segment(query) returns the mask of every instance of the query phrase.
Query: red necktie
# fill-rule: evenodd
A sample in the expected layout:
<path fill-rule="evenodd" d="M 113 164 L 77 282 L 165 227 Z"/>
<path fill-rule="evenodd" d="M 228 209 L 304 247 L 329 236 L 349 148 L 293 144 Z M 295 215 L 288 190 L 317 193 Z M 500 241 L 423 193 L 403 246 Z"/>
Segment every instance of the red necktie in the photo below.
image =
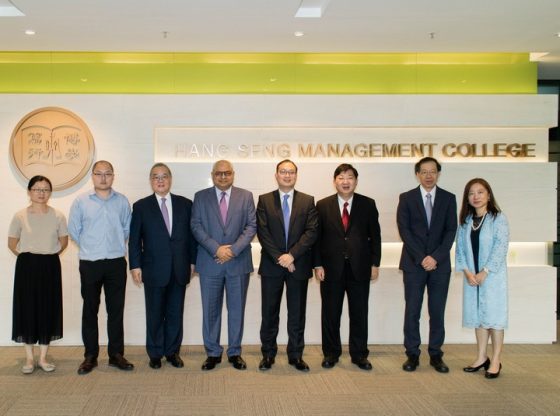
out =
<path fill-rule="evenodd" d="M 342 220 L 343 226 L 345 231 L 347 231 L 349 223 L 350 217 L 349 213 L 347 209 L 348 205 L 349 205 L 348 202 L 345 202 L 343 206 L 342 216 Z"/>

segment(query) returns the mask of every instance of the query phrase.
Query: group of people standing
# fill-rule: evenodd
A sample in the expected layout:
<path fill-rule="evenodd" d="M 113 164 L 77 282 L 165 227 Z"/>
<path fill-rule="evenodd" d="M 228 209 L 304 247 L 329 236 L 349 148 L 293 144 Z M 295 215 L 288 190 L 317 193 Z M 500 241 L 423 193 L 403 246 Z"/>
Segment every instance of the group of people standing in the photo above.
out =
<path fill-rule="evenodd" d="M 156 163 L 150 170 L 149 179 L 153 193 L 130 206 L 126 197 L 113 189 L 114 169 L 108 161 L 97 161 L 92 168 L 93 190 L 77 197 L 70 210 L 68 228 L 64 216 L 47 204 L 53 187 L 47 177 L 35 176 L 27 184 L 31 205 L 15 214 L 9 229 L 8 246 L 17 257 L 15 273 L 12 340 L 25 343 L 26 359 L 21 371 L 30 375 L 36 368 L 32 345 L 40 344 L 40 357 L 36 365 L 48 373 L 56 367 L 46 359 L 49 342 L 62 337 L 62 288 L 59 255 L 68 244 L 68 234 L 79 247 L 81 290 L 83 300 L 82 331 L 85 353 L 77 373 L 88 374 L 99 364 L 98 313 L 102 288 L 106 301 L 109 365 L 126 371 L 135 368 L 124 356 L 123 316 L 127 275 L 126 251 L 134 284 L 144 287 L 146 318 L 146 349 L 151 369 L 161 369 L 163 360 L 177 368 L 185 366 L 179 354 L 183 336 L 183 315 L 186 288 L 195 269 L 200 277 L 203 317 L 203 339 L 207 356 L 201 369 L 211 370 L 222 361 L 221 324 L 224 293 L 226 297 L 228 338 L 226 354 L 230 364 L 239 371 L 248 367 L 242 356 L 244 313 L 250 274 L 253 270 L 250 244 L 256 233 L 262 248 L 260 265 L 262 317 L 260 332 L 262 357 L 258 368 L 265 372 L 275 364 L 281 300 L 286 287 L 288 345 L 288 363 L 301 372 L 310 370 L 303 358 L 308 283 L 313 274 L 320 283 L 323 368 L 334 368 L 342 353 L 340 328 L 343 300 L 347 296 L 350 326 L 349 351 L 352 363 L 364 370 L 372 370 L 368 347 L 368 311 L 370 282 L 378 279 L 381 256 L 381 233 L 375 200 L 355 192 L 359 173 L 351 164 L 341 164 L 334 170 L 333 181 L 336 193 L 317 202 L 311 196 L 295 190 L 298 168 L 292 160 L 278 162 L 275 173 L 278 189 L 260 196 L 255 209 L 252 192 L 233 186 L 236 171 L 228 160 L 219 160 L 213 165 L 211 176 L 214 186 L 195 193 L 194 201 L 171 193 L 172 172 L 164 163 Z M 396 221 L 403 243 L 400 268 L 403 272 L 405 297 L 404 342 L 407 357 L 402 370 L 413 371 L 418 367 L 421 343 L 419 325 L 424 293 L 427 289 L 430 320 L 429 345 L 430 365 L 443 374 L 450 370 L 443 359 L 445 307 L 451 271 L 450 251 L 457 234 L 456 270 L 464 273 L 463 326 L 475 328 L 479 356 L 463 371 L 474 372 L 484 367 L 487 379 L 500 376 L 503 333 L 507 323 L 507 267 L 508 225 L 496 202 L 489 184 L 484 179 L 472 179 L 464 189 L 458 235 L 456 196 L 436 186 L 442 167 L 435 158 L 425 157 L 414 166 L 419 186 L 400 195 Z M 491 360 L 486 353 L 489 338 L 494 346 Z"/>

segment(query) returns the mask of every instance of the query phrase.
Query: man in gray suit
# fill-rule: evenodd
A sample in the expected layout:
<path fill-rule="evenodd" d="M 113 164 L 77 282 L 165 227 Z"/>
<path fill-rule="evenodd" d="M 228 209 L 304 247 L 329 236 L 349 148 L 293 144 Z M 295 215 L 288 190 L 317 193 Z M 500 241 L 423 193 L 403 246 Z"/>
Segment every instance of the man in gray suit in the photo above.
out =
<path fill-rule="evenodd" d="M 233 186 L 235 172 L 231 163 L 226 160 L 220 160 L 214 164 L 211 174 L 214 186 L 200 191 L 195 194 L 191 219 L 191 227 L 193 234 L 199 245 L 195 270 L 200 274 L 200 281 L 203 311 L 203 338 L 207 357 L 202 366 L 202 370 L 211 370 L 220 362 L 223 348 L 220 344 L 221 321 L 224 289 L 227 295 L 228 323 L 228 361 L 238 370 L 246 369 L 246 364 L 241 355 L 241 343 L 243 334 L 244 314 L 249 277 L 253 269 L 250 243 L 256 233 L 256 215 L 252 192 Z"/>

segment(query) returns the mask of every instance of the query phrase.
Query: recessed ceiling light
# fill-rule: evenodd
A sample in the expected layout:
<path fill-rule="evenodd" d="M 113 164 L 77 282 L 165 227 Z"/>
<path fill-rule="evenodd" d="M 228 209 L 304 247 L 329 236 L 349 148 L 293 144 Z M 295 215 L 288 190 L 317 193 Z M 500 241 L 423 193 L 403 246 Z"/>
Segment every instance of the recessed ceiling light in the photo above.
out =
<path fill-rule="evenodd" d="M 10 17 L 25 16 L 25 14 L 18 9 L 10 0 L 0 0 L 0 16 L 5 17 Z"/>
<path fill-rule="evenodd" d="M 560 32 L 559 32 L 555 34 L 555 36 L 560 38 Z"/>
<path fill-rule="evenodd" d="M 30 29 L 26 30 L 25 29 L 25 34 L 27 35 L 31 35 L 30 36 L 37 34 L 36 33 L 34 30 Z"/>
<path fill-rule="evenodd" d="M 300 6 L 296 12 L 295 17 L 298 18 L 321 18 L 330 0 L 301 0 Z"/>
<path fill-rule="evenodd" d="M 299 37 L 300 37 L 304 36 L 304 32 L 300 31 L 296 31 L 295 33 L 294 31 L 294 36 Z"/>
<path fill-rule="evenodd" d="M 536 62 L 540 61 L 543 57 L 549 54 L 549 52 L 532 52 L 528 55 L 530 56 L 530 61 L 532 62 Z"/>

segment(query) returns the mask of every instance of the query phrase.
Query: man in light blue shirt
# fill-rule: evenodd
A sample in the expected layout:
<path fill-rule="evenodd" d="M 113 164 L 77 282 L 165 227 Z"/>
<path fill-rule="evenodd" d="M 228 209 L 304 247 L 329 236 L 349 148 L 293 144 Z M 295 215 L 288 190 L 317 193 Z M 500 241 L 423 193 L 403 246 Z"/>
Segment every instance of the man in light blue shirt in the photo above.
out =
<path fill-rule="evenodd" d="M 82 326 L 82 336 L 85 348 L 84 359 L 78 370 L 78 374 L 87 374 L 97 366 L 97 358 L 99 353 L 98 330 L 98 313 L 102 287 L 104 291 L 108 320 L 107 319 L 109 365 L 124 370 L 133 370 L 133 365 L 124 358 L 124 338 L 123 319 L 127 273 L 126 254 L 126 242 L 129 236 L 131 213 L 129 201 L 125 196 L 112 189 L 114 173 L 112 164 L 104 160 L 94 163 L 92 170 L 92 180 L 94 189 L 77 197 L 70 210 L 68 227 L 70 236 L 79 247 L 81 290 L 83 301 Z"/>

